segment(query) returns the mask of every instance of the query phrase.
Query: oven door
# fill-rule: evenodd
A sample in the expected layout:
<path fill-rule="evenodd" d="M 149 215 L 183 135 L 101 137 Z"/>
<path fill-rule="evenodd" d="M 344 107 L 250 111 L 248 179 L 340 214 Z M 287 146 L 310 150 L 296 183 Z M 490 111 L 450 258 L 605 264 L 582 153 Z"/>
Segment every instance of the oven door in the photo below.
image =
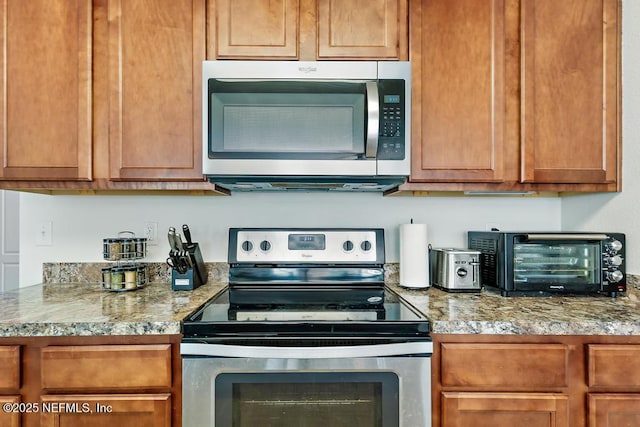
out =
<path fill-rule="evenodd" d="M 338 347 L 255 347 L 228 345 L 183 343 L 181 350 L 183 357 L 183 425 L 188 426 L 222 426 L 226 427 L 263 426 L 294 427 L 303 426 L 394 427 L 431 426 L 430 357 L 433 347 L 431 342 L 418 342 Z"/>

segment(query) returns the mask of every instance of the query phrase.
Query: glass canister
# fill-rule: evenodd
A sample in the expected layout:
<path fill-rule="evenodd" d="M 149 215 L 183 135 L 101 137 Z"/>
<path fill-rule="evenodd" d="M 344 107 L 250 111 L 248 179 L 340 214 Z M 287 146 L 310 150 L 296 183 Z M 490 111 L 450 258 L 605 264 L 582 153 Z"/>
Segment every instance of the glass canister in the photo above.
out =
<path fill-rule="evenodd" d="M 145 285 L 147 280 L 147 270 L 146 265 L 138 265 L 137 268 L 137 281 L 138 287 L 141 287 Z"/>
<path fill-rule="evenodd" d="M 106 267 L 101 269 L 101 275 L 102 287 L 105 289 L 111 289 L 111 273 L 112 267 Z"/>
<path fill-rule="evenodd" d="M 116 261 L 121 259 L 121 239 L 117 238 L 107 238 L 103 240 L 103 259 L 111 261 Z"/>
<path fill-rule="evenodd" d="M 146 256 L 146 252 L 147 238 L 143 238 L 137 237 L 139 238 L 133 238 L 134 254 L 134 258 L 138 259 L 143 258 Z"/>
<path fill-rule="evenodd" d="M 111 290 L 123 290 L 125 286 L 124 267 L 112 267 L 111 270 Z"/>
<path fill-rule="evenodd" d="M 137 280 L 138 272 L 138 266 L 127 266 L 123 267 L 124 273 L 124 290 L 132 290 L 137 288 L 138 284 Z"/>

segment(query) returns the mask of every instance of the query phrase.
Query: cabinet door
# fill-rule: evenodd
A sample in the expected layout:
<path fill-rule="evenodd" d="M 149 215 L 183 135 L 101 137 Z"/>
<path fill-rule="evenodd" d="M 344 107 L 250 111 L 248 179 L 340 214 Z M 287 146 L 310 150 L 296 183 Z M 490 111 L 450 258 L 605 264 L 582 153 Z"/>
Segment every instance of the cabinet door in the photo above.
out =
<path fill-rule="evenodd" d="M 171 398 L 169 394 L 163 394 L 139 395 L 134 394 L 130 395 L 43 395 L 41 404 L 43 408 L 47 405 L 50 410 L 41 410 L 41 427 L 92 427 L 101 426 L 138 427 L 142 426 L 157 427 L 171 427 Z"/>
<path fill-rule="evenodd" d="M 7 427 L 18 427 L 21 425 L 20 420 L 20 413 L 18 410 L 14 411 L 8 411 L 3 408 L 0 412 L 0 426 Z M 19 403 L 21 400 L 19 396 L 0 396 L 0 406 L 8 405 Z"/>
<path fill-rule="evenodd" d="M 0 346 L 0 392 L 5 391 L 18 391 L 20 388 L 20 346 Z"/>
<path fill-rule="evenodd" d="M 523 71 L 522 106 L 522 128 L 523 182 L 552 183 L 611 183 L 616 181 L 619 132 L 619 55 L 618 0 L 522 0 L 522 49 Z"/>
<path fill-rule="evenodd" d="M 299 13 L 299 0 L 218 0 L 209 2 L 209 19 L 208 28 L 209 58 L 214 59 L 252 58 L 275 59 L 298 59 Z"/>
<path fill-rule="evenodd" d="M 91 178 L 92 154 L 91 63 L 92 57 L 91 40 L 92 0 L 3 0 L 0 4 L 0 61 L 2 65 L 2 82 L 0 86 L 0 129 L 2 141 L 0 152 L 0 179 L 41 180 L 87 180 Z"/>
<path fill-rule="evenodd" d="M 426 2 L 411 2 L 411 16 L 412 105 L 412 164 L 410 181 L 473 182 L 499 182 L 504 180 L 505 76 L 505 0 L 478 1 L 474 0 L 433 0 Z"/>
<path fill-rule="evenodd" d="M 568 415 L 568 396 L 558 394 L 530 393 L 455 393 L 444 392 L 442 396 L 442 426 L 451 427 L 464 427 L 468 426 L 485 427 L 509 427 L 516 426 L 539 427 L 562 427 L 569 426 Z"/>
<path fill-rule="evenodd" d="M 588 427 L 621 427 L 636 426 L 640 425 L 640 394 L 590 394 L 588 406 L 589 420 Z"/>
<path fill-rule="evenodd" d="M 114 180 L 202 180 L 201 62 L 205 59 L 205 0 L 108 0 L 109 42 L 109 128 L 110 178 Z"/>
<path fill-rule="evenodd" d="M 318 59 L 342 58 L 403 59 L 402 52 L 406 51 L 407 41 L 407 0 L 318 0 L 318 16 L 317 20 L 318 40 Z"/>

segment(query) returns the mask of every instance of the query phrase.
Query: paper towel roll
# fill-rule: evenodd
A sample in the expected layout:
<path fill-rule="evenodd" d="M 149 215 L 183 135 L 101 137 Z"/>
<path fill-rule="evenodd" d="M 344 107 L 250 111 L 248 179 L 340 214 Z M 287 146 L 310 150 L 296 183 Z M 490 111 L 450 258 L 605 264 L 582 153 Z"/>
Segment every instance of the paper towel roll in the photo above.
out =
<path fill-rule="evenodd" d="M 427 233 L 427 224 L 411 224 L 400 224 L 400 265 L 399 282 L 400 286 L 411 288 L 425 288 L 429 287 L 429 259 Z"/>

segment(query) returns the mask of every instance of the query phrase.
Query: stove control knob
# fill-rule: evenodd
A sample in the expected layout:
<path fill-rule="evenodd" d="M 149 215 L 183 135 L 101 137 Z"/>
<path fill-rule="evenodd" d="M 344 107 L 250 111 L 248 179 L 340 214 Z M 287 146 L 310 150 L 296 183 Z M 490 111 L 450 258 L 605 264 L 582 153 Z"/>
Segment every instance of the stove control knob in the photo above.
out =
<path fill-rule="evenodd" d="M 622 272 L 618 270 L 613 270 L 615 271 L 608 272 L 606 273 L 606 277 L 609 281 L 614 283 L 618 282 L 622 280 L 624 276 Z"/>
<path fill-rule="evenodd" d="M 253 247 L 253 243 L 250 241 L 246 240 L 242 242 L 241 247 L 243 251 L 248 252 L 252 251 Z"/>
<path fill-rule="evenodd" d="M 343 250 L 347 252 L 351 252 L 354 248 L 354 243 L 350 240 L 346 240 L 343 244 Z"/>
<path fill-rule="evenodd" d="M 621 250 L 623 246 L 621 242 L 617 240 L 614 239 L 612 240 L 606 244 L 607 248 L 614 252 L 617 252 Z"/>
<path fill-rule="evenodd" d="M 265 252 L 266 252 L 270 250 L 272 245 L 271 244 L 269 241 L 265 240 L 263 240 L 260 244 L 260 249 Z"/>
<path fill-rule="evenodd" d="M 367 252 L 371 250 L 372 249 L 372 245 L 370 241 L 368 240 L 366 240 L 362 242 L 360 246 L 362 250 L 362 251 Z"/>
<path fill-rule="evenodd" d="M 610 266 L 619 266 L 622 264 L 623 260 L 621 256 L 617 255 L 609 257 L 606 257 L 604 260 L 605 263 Z"/>

